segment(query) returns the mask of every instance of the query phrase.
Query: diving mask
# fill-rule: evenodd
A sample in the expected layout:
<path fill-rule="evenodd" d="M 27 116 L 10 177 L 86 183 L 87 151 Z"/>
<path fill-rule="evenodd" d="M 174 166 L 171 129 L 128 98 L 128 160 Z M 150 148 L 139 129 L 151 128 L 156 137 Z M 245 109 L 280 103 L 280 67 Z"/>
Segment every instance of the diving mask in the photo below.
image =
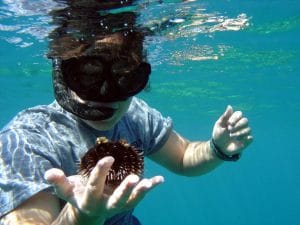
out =
<path fill-rule="evenodd" d="M 100 56 L 83 56 L 80 57 L 63 60 L 57 58 L 53 60 L 53 81 L 55 97 L 59 104 L 66 110 L 84 119 L 91 120 L 102 120 L 110 118 L 115 113 L 113 109 L 101 107 L 96 104 L 91 104 L 94 102 L 112 102 L 123 101 L 135 95 L 144 89 L 148 82 L 151 71 L 151 65 L 145 62 L 138 63 L 129 63 L 127 59 L 121 57 L 116 60 L 110 61 Z"/>

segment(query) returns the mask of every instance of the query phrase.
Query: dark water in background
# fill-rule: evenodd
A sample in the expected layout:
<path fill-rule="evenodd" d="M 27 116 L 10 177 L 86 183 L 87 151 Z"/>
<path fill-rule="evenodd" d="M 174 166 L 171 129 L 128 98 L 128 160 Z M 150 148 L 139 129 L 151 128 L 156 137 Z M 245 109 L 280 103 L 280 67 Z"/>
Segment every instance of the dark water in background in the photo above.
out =
<path fill-rule="evenodd" d="M 213 172 L 204 176 L 196 178 L 178 177 L 147 161 L 146 175 L 164 174 L 166 182 L 147 196 L 135 212 L 144 225 L 198 224 L 213 225 L 258 225 L 262 224 L 275 225 L 297 225 L 300 206 L 300 168 L 299 164 L 300 154 L 299 134 L 300 120 L 300 80 L 299 76 L 300 66 L 300 5 L 298 1 L 239 1 L 232 1 L 202 1 L 196 4 L 207 13 L 234 18 L 243 13 L 247 15 L 250 24 L 239 31 L 213 31 L 209 32 L 195 31 L 197 25 L 184 30 L 174 38 L 167 36 L 150 40 L 147 46 L 150 60 L 153 64 L 153 72 L 151 76 L 151 90 L 140 95 L 151 105 L 157 108 L 165 115 L 173 118 L 175 129 L 190 140 L 210 139 L 212 125 L 228 104 L 244 112 L 249 119 L 255 138 L 254 142 L 244 154 L 238 163 L 225 163 Z M 0 33 L 0 87 L 0 125 L 3 126 L 18 111 L 29 106 L 52 102 L 51 71 L 50 63 L 43 56 L 47 43 L 41 38 L 33 38 L 21 29 L 13 31 L 5 31 L 2 25 Z M 3 17 L 3 11 L 0 24 L 18 24 L 28 20 L 25 16 Z M 7 38 L 21 36 L 24 41 L 8 41 Z"/>

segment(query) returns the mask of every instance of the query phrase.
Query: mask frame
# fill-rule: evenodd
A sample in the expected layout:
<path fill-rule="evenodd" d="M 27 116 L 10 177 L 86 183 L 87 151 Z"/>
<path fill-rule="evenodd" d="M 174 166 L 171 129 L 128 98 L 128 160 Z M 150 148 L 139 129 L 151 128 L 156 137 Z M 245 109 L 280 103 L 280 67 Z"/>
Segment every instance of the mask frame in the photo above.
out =
<path fill-rule="evenodd" d="M 82 99 L 79 94 L 76 93 L 76 90 L 72 90 L 67 83 L 62 70 L 63 60 L 59 58 L 55 58 L 52 62 L 53 62 L 53 71 L 52 76 L 54 92 L 55 97 L 60 106 L 67 111 L 83 119 L 94 121 L 104 120 L 109 118 L 114 115 L 114 110 L 110 108 L 96 106 L 98 104 L 94 104 L 90 101 L 99 102 L 108 102 L 123 101 L 130 97 L 135 95 L 144 89 L 147 84 L 149 80 L 149 76 L 151 72 L 151 67 L 149 63 L 143 62 L 137 68 L 134 72 L 137 76 L 139 71 L 143 69 L 146 71 L 142 80 L 143 81 L 137 88 L 126 91 L 121 91 L 117 89 L 118 91 L 114 93 L 109 91 L 107 96 L 100 94 L 97 98 L 86 99 Z"/>

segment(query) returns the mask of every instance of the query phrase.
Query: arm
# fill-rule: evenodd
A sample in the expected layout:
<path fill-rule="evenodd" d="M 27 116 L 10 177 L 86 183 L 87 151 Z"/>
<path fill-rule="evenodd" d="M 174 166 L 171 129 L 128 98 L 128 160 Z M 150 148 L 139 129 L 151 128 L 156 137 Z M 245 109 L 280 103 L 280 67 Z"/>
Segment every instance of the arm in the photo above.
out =
<path fill-rule="evenodd" d="M 50 224 L 58 215 L 60 210 L 60 206 L 59 199 L 53 195 L 49 193 L 45 192 L 39 192 L 39 193 L 30 198 L 17 208 L 11 212 L 0 219 L 0 224 L 7 225 L 19 225 L 17 224 L 27 225 L 31 224 L 42 225 Z"/>
<path fill-rule="evenodd" d="M 189 176 L 196 176 L 204 174 L 219 166 L 223 161 L 216 155 L 216 151 L 212 147 L 211 141 L 205 141 L 191 142 L 181 136 L 175 132 L 172 132 L 164 147 L 149 157 L 151 159 L 172 171 L 178 174 Z M 224 113 L 215 123 L 212 134 L 212 138 L 217 148 L 221 150 L 223 154 L 230 156 L 241 153 L 252 141 L 251 130 L 248 126 L 248 122 L 247 118 L 243 117 L 242 112 L 238 111 L 234 112 L 231 106 L 228 106 Z"/>
<path fill-rule="evenodd" d="M 94 224 L 91 218 L 85 218 L 79 215 L 75 208 L 68 204 L 60 211 L 60 203 L 59 199 L 55 196 L 49 193 L 45 192 L 40 192 L 32 197 L 26 201 L 20 206 L 2 218 L 1 219 L 1 225 L 47 225 L 54 224 L 52 225 L 65 224 L 69 225 L 74 224 L 85 224 L 83 220 L 88 220 L 90 225 L 95 224 L 99 225 L 102 223 L 97 219 Z M 78 221 L 81 220 L 82 223 Z"/>
<path fill-rule="evenodd" d="M 60 211 L 59 199 L 46 192 L 41 192 L 34 196 L 12 212 L 1 218 L 0 223 L 4 225 L 67 225 L 99 225 L 104 224 L 105 220 L 119 213 L 125 212 L 135 207 L 152 188 L 163 182 L 162 176 L 156 176 L 149 179 L 145 178 L 141 180 L 135 175 L 129 175 L 114 191 L 111 195 L 105 192 L 105 182 L 106 176 L 114 160 L 112 157 L 106 157 L 98 161 L 96 166 L 92 171 L 87 183 L 83 183 L 81 177 L 77 175 L 76 176 L 66 177 L 62 170 L 52 169 L 46 172 L 45 177 L 54 187 L 56 194 L 67 202 L 66 206 Z"/>

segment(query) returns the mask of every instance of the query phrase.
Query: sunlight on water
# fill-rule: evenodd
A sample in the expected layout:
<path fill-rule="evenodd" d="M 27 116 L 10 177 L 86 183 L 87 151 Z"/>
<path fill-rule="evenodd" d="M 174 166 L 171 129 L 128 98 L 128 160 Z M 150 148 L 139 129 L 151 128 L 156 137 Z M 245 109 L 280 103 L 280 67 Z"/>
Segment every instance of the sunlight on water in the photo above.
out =
<path fill-rule="evenodd" d="M 264 34 L 268 34 L 276 32 L 283 32 L 290 31 L 294 29 L 296 29 L 300 27 L 300 16 L 296 16 L 298 17 L 292 17 L 285 20 L 275 21 L 277 22 L 269 23 L 264 25 L 253 27 L 252 26 L 251 31 L 260 33 Z"/>
<path fill-rule="evenodd" d="M 124 9 L 136 11 L 140 14 L 138 25 L 149 28 L 154 34 L 148 38 L 146 46 L 154 42 L 158 46 L 148 55 L 154 65 L 166 62 L 180 63 L 178 58 L 192 60 L 203 60 L 218 59 L 218 54 L 222 54 L 222 50 L 214 54 L 210 54 L 211 50 L 208 46 L 194 46 L 197 35 L 204 34 L 211 36 L 216 32 L 227 31 L 237 31 L 246 27 L 249 25 L 249 19 L 246 14 L 242 13 L 233 18 L 231 18 L 218 12 L 210 12 L 203 7 L 199 2 L 190 1 L 186 2 L 176 1 L 164 1 L 162 4 L 157 1 L 137 1 L 136 5 Z M 4 40 L 9 43 L 23 48 L 32 46 L 37 41 L 41 42 L 46 41 L 47 35 L 54 27 L 50 25 L 51 19 L 47 14 L 52 10 L 64 7 L 61 1 L 42 0 L 33 2 L 19 0 L 15 1 L 5 0 L 1 6 L 0 11 L 0 39 Z M 159 61 L 153 59 L 157 58 L 157 54 L 161 54 L 159 43 L 180 38 L 187 38 L 191 40 L 191 44 L 186 47 L 186 51 L 175 52 L 171 59 L 166 55 Z M 118 11 L 109 10 L 112 13 L 117 13 Z"/>
<path fill-rule="evenodd" d="M 51 9 L 59 6 L 60 4 L 56 3 L 53 1 L 25 1 L 21 0 L 17 1 L 4 0 L 1 4 L 0 11 L 0 30 L 1 34 L 0 38 L 10 43 L 20 47 L 28 47 L 32 45 L 37 41 L 45 41 L 45 39 L 52 28 L 49 24 L 50 18 L 47 14 Z"/>

